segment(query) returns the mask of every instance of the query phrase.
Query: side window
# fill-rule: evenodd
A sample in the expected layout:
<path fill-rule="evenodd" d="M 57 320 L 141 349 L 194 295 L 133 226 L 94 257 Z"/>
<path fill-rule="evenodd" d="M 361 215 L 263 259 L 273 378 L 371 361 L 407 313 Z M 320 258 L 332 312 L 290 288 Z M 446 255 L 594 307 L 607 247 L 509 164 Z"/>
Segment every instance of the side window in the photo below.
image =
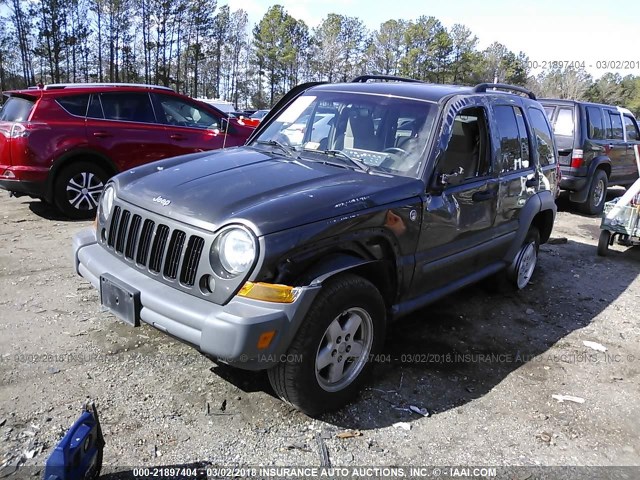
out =
<path fill-rule="evenodd" d="M 603 116 L 604 124 L 604 134 L 603 138 L 608 139 L 612 139 L 613 137 L 611 118 L 611 116 L 605 113 Z"/>
<path fill-rule="evenodd" d="M 574 123 L 573 108 L 560 108 L 554 125 L 554 133 L 557 135 L 570 137 L 574 137 Z"/>
<path fill-rule="evenodd" d="M 618 140 L 623 140 L 624 136 L 623 133 L 623 129 L 622 120 L 620 114 L 617 112 L 608 111 L 612 126 L 612 135 L 607 138 Z"/>
<path fill-rule="evenodd" d="M 184 101 L 182 99 L 167 95 L 158 95 L 160 105 L 165 118 L 163 122 L 172 125 L 205 129 L 214 129 L 220 127 L 220 123 L 217 117 L 203 108 Z"/>
<path fill-rule="evenodd" d="M 88 108 L 86 116 L 90 118 L 104 119 L 104 115 L 101 104 L 100 99 L 98 94 L 93 94 L 91 97 Z"/>
<path fill-rule="evenodd" d="M 148 93 L 119 92 L 115 93 L 100 93 L 100 98 L 105 119 L 123 121 L 150 123 L 156 123 L 155 117 Z"/>
<path fill-rule="evenodd" d="M 637 125 L 634 119 L 630 115 L 625 114 L 623 118 L 624 118 L 625 129 L 626 131 L 627 140 L 632 141 L 640 141 L 640 133 Z"/>
<path fill-rule="evenodd" d="M 456 185 L 468 180 L 485 176 L 491 173 L 491 165 L 488 153 L 489 141 L 485 109 L 475 107 L 462 110 L 456 116 L 453 123 L 451 136 L 447 147 L 438 165 L 438 174 L 448 176 L 447 184 Z"/>
<path fill-rule="evenodd" d="M 598 140 L 605 139 L 605 133 L 603 125 L 602 115 L 601 111 L 599 107 L 586 107 L 588 127 L 589 130 L 588 135 L 590 139 L 594 139 Z"/>
<path fill-rule="evenodd" d="M 550 106 L 544 106 L 544 109 L 545 113 L 550 120 L 553 117 L 554 107 Z"/>
<path fill-rule="evenodd" d="M 545 166 L 555 163 L 555 158 L 551 131 L 548 123 L 545 118 L 544 114 L 539 110 L 534 108 L 529 108 L 529 114 L 531 123 L 536 139 L 536 144 L 540 165 Z"/>
<path fill-rule="evenodd" d="M 520 141 L 522 157 L 521 158 L 521 164 L 520 168 L 528 168 L 531 162 L 529 144 L 529 136 L 526 127 L 524 119 L 522 110 L 518 107 L 514 107 L 514 110 L 518 127 Z M 514 168 L 515 171 L 519 168 Z"/>
<path fill-rule="evenodd" d="M 76 95 L 72 96 L 62 97 L 56 100 L 59 105 L 66 111 L 72 115 L 85 117 L 89 100 L 89 94 L 85 95 Z"/>
<path fill-rule="evenodd" d="M 500 141 L 500 146 L 501 154 L 498 168 L 501 174 L 529 168 L 530 162 L 527 132 L 522 117 L 522 113 L 520 109 L 509 106 L 495 106 L 494 110 Z"/>

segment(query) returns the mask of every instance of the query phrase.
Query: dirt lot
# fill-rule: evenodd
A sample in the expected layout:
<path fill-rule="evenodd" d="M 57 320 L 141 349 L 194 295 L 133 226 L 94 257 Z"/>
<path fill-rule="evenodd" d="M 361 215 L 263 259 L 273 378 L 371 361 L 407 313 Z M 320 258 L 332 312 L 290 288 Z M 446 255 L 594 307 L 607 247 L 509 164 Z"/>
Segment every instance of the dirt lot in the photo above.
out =
<path fill-rule="evenodd" d="M 96 399 L 106 441 L 105 464 L 125 473 L 137 466 L 178 465 L 320 465 L 328 462 L 334 466 L 443 465 L 640 466 L 640 250 L 617 247 L 607 259 L 595 255 L 600 220 L 560 211 L 552 237 L 555 243 L 541 247 L 541 260 L 532 284 L 521 293 L 497 294 L 479 284 L 416 313 L 392 327 L 381 362 L 376 365 L 372 381 L 356 402 L 340 412 L 317 419 L 308 418 L 275 399 L 264 374 L 235 371 L 216 364 L 189 347 L 145 325 L 135 330 L 100 310 L 98 293 L 73 272 L 70 248 L 71 236 L 90 222 L 68 222 L 37 201 L 10 198 L 6 192 L 0 192 L 0 468 L 0 477 L 12 472 L 18 464 L 42 466 L 58 440 L 76 418 L 85 399 Z M 585 403 L 555 400 L 553 394 L 579 396 Z M 584 345 L 583 341 L 597 342 L 608 348 L 604 354 Z M 429 418 L 410 411 L 411 405 L 429 410 Z M 347 429 L 355 431 L 350 439 L 335 436 Z M 392 426 L 398 422 L 407 422 L 410 430 Z"/>

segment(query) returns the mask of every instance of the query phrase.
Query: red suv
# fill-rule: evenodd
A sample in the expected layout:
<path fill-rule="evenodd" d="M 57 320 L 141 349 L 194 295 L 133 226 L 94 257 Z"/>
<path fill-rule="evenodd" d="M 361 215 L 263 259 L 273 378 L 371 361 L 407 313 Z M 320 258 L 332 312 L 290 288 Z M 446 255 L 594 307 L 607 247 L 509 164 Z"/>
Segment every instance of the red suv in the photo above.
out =
<path fill-rule="evenodd" d="M 189 153 L 242 145 L 254 129 L 231 118 L 216 108 L 160 86 L 117 84 L 64 84 L 4 92 L 5 101 L 0 111 L 0 186 L 17 196 L 26 195 L 52 203 L 69 218 L 89 218 L 93 216 L 104 184 L 113 174 L 159 159 Z"/>

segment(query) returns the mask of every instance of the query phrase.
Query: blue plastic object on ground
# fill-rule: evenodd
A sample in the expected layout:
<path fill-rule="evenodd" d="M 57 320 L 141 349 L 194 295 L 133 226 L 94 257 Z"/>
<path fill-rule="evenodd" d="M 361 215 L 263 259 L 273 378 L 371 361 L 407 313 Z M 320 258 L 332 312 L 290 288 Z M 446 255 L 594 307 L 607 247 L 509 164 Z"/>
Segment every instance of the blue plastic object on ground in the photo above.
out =
<path fill-rule="evenodd" d="M 102 465 L 104 442 L 95 404 L 85 404 L 83 413 L 68 431 L 47 460 L 43 480 L 75 480 L 94 479 L 98 478 Z"/>

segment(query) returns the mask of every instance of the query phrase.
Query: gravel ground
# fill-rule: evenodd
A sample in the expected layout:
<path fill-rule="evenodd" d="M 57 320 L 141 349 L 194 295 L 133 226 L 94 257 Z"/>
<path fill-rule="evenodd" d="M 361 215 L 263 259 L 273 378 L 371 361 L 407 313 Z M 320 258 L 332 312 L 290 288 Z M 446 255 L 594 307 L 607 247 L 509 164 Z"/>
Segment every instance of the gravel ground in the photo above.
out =
<path fill-rule="evenodd" d="M 520 293 L 498 294 L 481 284 L 451 296 L 392 325 L 384 352 L 359 400 L 339 412 L 311 420 L 275 398 L 264 373 L 247 373 L 218 365 L 195 350 L 146 325 L 134 330 L 100 309 L 98 293 L 73 272 L 70 250 L 71 235 L 90 222 L 66 222 L 40 201 L 10 198 L 6 192 L 0 194 L 0 477 L 12 473 L 18 465 L 43 466 L 52 449 L 79 414 L 85 399 L 96 400 L 106 442 L 104 464 L 112 471 L 130 473 L 133 467 L 166 465 L 383 466 L 409 465 L 640 466 L 640 324 L 640 249 L 615 248 L 607 259 L 595 255 L 600 220 L 560 210 L 550 244 L 542 246 L 539 265 L 531 285 Z M 585 402 L 559 401 L 551 395 L 574 395 Z M 583 345 L 586 340 L 606 346 L 606 353 Z M 410 406 L 428 410 L 428 417 L 413 411 Z M 633 469 L 631 478 L 640 478 L 640 469 Z"/>

